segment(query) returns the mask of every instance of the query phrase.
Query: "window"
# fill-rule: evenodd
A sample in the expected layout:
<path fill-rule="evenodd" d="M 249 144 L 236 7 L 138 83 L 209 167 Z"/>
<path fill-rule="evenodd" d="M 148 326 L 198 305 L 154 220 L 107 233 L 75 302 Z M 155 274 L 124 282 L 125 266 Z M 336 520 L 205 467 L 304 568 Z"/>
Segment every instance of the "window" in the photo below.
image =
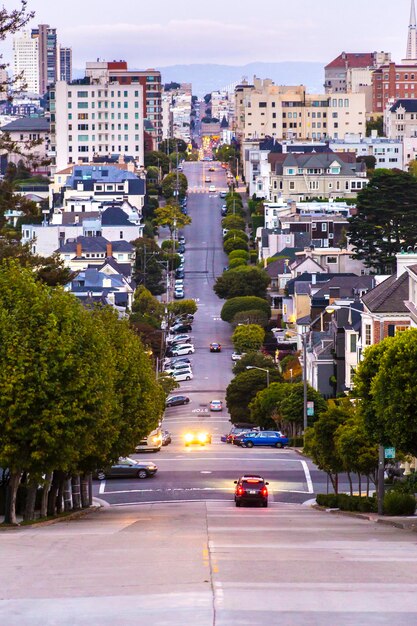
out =
<path fill-rule="evenodd" d="M 371 345 L 372 335 L 371 333 L 372 329 L 370 324 L 365 324 L 365 345 L 367 346 Z"/>
<path fill-rule="evenodd" d="M 352 333 L 351 335 L 350 333 L 350 352 L 352 353 L 356 353 L 357 339 L 357 335 Z"/>
<path fill-rule="evenodd" d="M 88 102 L 78 102 L 77 105 L 78 109 L 84 109 L 88 108 Z"/>
<path fill-rule="evenodd" d="M 396 334 L 400 332 L 404 332 L 404 331 L 408 330 L 408 326 L 398 325 L 395 328 L 395 332 Z"/>
<path fill-rule="evenodd" d="M 266 108 L 267 106 L 267 102 L 259 102 L 259 108 Z"/>
<path fill-rule="evenodd" d="M 327 264 L 337 264 L 337 257 L 335 256 L 328 256 L 327 259 Z"/>
<path fill-rule="evenodd" d="M 290 190 L 294 190 L 295 189 L 295 185 L 294 181 L 291 181 L 289 184 L 289 188 Z"/>
<path fill-rule="evenodd" d="M 78 91 L 77 93 L 77 97 L 80 98 L 84 98 L 88 97 L 88 91 Z"/>

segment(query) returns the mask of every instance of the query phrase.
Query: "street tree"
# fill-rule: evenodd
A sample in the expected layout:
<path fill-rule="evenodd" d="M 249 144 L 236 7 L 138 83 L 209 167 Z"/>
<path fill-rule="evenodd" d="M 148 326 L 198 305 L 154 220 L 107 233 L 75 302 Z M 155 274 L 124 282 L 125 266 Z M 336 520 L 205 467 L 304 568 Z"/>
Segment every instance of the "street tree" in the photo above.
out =
<path fill-rule="evenodd" d="M 271 357 L 266 355 L 259 351 L 247 352 L 249 353 L 244 354 L 240 360 L 236 361 L 233 367 L 233 373 L 236 375 L 242 372 L 246 371 L 247 366 L 255 366 L 261 368 L 267 369 L 271 371 L 276 371 L 277 369 L 275 364 Z"/>
<path fill-rule="evenodd" d="M 191 223 L 191 218 L 187 215 L 183 214 L 178 206 L 174 204 L 168 204 L 155 210 L 155 216 L 154 223 L 158 226 L 168 227 L 172 241 L 174 232 L 182 228 Z"/>
<path fill-rule="evenodd" d="M 247 234 L 243 231 L 238 229 L 230 229 L 226 234 L 224 237 L 224 242 L 228 241 L 230 239 L 238 238 L 242 239 L 247 242 L 249 238 Z"/>
<path fill-rule="evenodd" d="M 131 321 L 142 322 L 156 328 L 160 328 L 164 313 L 164 306 L 144 285 L 140 285 L 135 291 L 131 317 Z"/>
<path fill-rule="evenodd" d="M 366 349 L 364 359 L 358 367 L 355 377 L 355 394 L 359 399 L 361 411 L 364 417 L 367 429 L 374 440 L 383 445 L 392 445 L 403 452 L 417 456 L 417 422 L 415 418 L 415 407 L 417 400 L 417 392 L 415 383 L 417 371 L 417 329 L 410 329 L 391 338 L 387 338 L 375 346 Z"/>
<path fill-rule="evenodd" d="M 159 170 L 165 175 L 169 173 L 170 167 L 170 160 L 168 156 L 164 152 L 158 151 L 151 151 L 145 152 L 144 163 L 146 168 L 150 166 L 155 167 Z"/>
<path fill-rule="evenodd" d="M 135 247 L 135 258 L 134 279 L 137 284 L 146 286 L 153 295 L 159 295 L 165 292 L 166 286 L 163 273 L 166 268 L 164 254 L 153 238 L 149 237 L 137 238 L 133 243 Z"/>
<path fill-rule="evenodd" d="M 244 259 L 245 261 L 249 261 L 250 257 L 249 251 L 237 250 L 229 253 L 228 258 L 229 256 L 229 261 L 231 261 L 237 259 Z"/>
<path fill-rule="evenodd" d="M 243 296 L 239 297 L 234 297 L 227 300 L 224 304 L 221 311 L 221 317 L 223 321 L 232 322 L 237 313 L 258 310 L 265 313 L 269 319 L 271 315 L 271 309 L 269 303 L 263 298 L 252 296 Z"/>
<path fill-rule="evenodd" d="M 187 150 L 187 145 L 185 141 L 181 139 L 174 139 L 166 139 L 162 141 L 159 145 L 159 150 L 165 154 L 169 154 L 176 153 L 177 148 L 179 153 L 185 153 Z"/>
<path fill-rule="evenodd" d="M 338 493 L 338 479 L 339 475 L 343 470 L 343 462 L 336 448 L 335 441 L 335 436 L 337 429 L 346 421 L 346 413 L 343 408 L 334 404 L 323 411 L 313 426 L 306 429 L 304 452 L 311 457 L 315 464 L 328 475 L 335 493 Z"/>
<path fill-rule="evenodd" d="M 378 273 L 386 274 L 395 272 L 396 259 L 395 255 L 402 249 L 406 250 L 410 245 L 413 249 L 417 243 L 417 224 L 414 219 L 415 207 L 417 203 L 417 180 L 409 173 L 397 170 L 378 169 L 374 174 L 367 187 L 359 192 L 357 200 L 357 213 L 349 219 L 349 229 L 348 236 L 355 253 L 355 258 L 362 260 L 368 268 L 372 268 Z"/>
<path fill-rule="evenodd" d="M 245 259 L 241 258 L 237 258 L 229 260 L 229 269 L 234 269 L 238 267 L 245 266 L 247 265 L 247 261 Z"/>
<path fill-rule="evenodd" d="M 242 249 L 246 251 L 248 250 L 248 244 L 247 242 L 244 238 L 236 237 L 236 234 L 234 237 L 225 241 L 223 247 L 226 254 L 229 254 L 231 251 L 236 250 Z"/>
<path fill-rule="evenodd" d="M 269 285 L 270 279 L 267 273 L 263 270 L 255 267 L 246 266 L 225 272 L 222 276 L 218 277 L 213 288 L 216 294 L 219 298 L 226 299 L 242 296 L 254 296 L 260 298 L 265 298 L 267 286 Z"/>
<path fill-rule="evenodd" d="M 226 394 L 226 402 L 232 423 L 251 421 L 249 405 L 256 394 L 267 386 L 267 378 L 265 372 L 254 369 L 243 371 L 234 377 L 227 387 Z M 270 372 L 270 383 L 276 382 L 281 380 L 280 373 L 276 370 Z"/>
<path fill-rule="evenodd" d="M 170 320 L 174 319 L 179 316 L 188 314 L 193 315 L 197 312 L 198 308 L 196 301 L 192 299 L 183 299 L 185 300 L 169 302 L 168 307 L 168 311 Z"/>
<path fill-rule="evenodd" d="M 187 192 L 188 186 L 188 182 L 186 176 L 182 173 L 170 173 L 165 176 L 162 182 L 162 194 L 166 199 L 170 199 L 176 197 L 177 185 L 177 178 L 178 180 L 178 190 L 180 199 L 185 197 Z"/>
<path fill-rule="evenodd" d="M 265 329 L 269 322 L 269 317 L 267 313 L 258 309 L 253 310 L 245 311 L 238 312 L 234 317 L 231 324 L 235 327 L 242 324 L 254 324 L 259 326 Z"/>
<path fill-rule="evenodd" d="M 242 353 L 256 351 L 260 349 L 263 343 L 265 336 L 265 332 L 263 328 L 255 324 L 243 324 L 236 327 L 232 336 L 232 340 L 235 350 Z"/>
<path fill-rule="evenodd" d="M 241 216 L 237 215 L 228 215 L 222 219 L 222 227 L 226 229 L 237 229 L 244 232 L 246 224 L 245 221 Z"/>

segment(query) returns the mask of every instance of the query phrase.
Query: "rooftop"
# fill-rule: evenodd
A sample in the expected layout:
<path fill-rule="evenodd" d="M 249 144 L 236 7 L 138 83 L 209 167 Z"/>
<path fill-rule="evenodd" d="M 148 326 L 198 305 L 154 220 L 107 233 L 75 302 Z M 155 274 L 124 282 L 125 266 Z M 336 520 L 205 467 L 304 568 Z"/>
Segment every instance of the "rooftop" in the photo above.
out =
<path fill-rule="evenodd" d="M 50 125 L 49 120 L 43 117 L 24 117 L 15 120 L 1 127 L 2 132 L 42 132 L 46 133 L 50 131 Z"/>

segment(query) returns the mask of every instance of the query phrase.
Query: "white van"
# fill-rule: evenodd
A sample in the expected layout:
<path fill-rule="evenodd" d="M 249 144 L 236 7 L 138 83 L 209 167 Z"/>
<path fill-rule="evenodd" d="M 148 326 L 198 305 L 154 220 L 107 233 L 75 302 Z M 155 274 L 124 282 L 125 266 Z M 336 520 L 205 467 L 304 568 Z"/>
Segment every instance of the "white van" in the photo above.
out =
<path fill-rule="evenodd" d="M 172 373 L 171 375 L 174 379 L 177 382 L 188 381 L 193 379 L 193 374 L 190 369 L 189 371 L 180 371 Z"/>
<path fill-rule="evenodd" d="M 145 451 L 152 452 L 157 452 L 161 450 L 162 444 L 162 432 L 159 427 L 152 431 L 147 437 L 143 438 L 140 442 L 135 448 L 135 452 L 141 452 Z"/>
<path fill-rule="evenodd" d="M 182 356 L 194 353 L 195 349 L 193 344 L 178 344 L 180 345 L 175 345 L 172 349 L 172 354 L 174 357 L 177 356 Z"/>

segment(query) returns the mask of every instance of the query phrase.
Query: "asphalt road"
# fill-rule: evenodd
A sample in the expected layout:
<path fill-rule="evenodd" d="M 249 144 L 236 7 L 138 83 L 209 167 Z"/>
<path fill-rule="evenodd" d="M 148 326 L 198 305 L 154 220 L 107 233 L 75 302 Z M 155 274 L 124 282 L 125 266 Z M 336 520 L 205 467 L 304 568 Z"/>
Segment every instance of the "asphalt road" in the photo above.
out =
<path fill-rule="evenodd" d="M 172 433 L 173 443 L 154 454 L 131 455 L 135 458 L 155 461 L 159 469 L 157 475 L 150 480 L 124 479 L 110 479 L 95 485 L 95 495 L 115 505 L 150 502 L 210 500 L 229 501 L 233 499 L 234 480 L 243 473 L 250 472 L 264 475 L 270 483 L 270 501 L 303 502 L 313 497 L 313 491 L 326 491 L 326 476 L 317 470 L 312 463 L 291 450 L 261 449 L 243 449 L 220 442 L 221 435 L 228 432 L 231 426 L 225 404 L 225 390 L 232 377 L 232 347 L 230 326 L 219 318 L 222 304 L 213 291 L 213 284 L 228 262 L 222 248 L 221 221 L 220 208 L 224 201 L 217 194 L 205 192 L 189 194 L 188 209 L 193 222 L 183 230 L 186 240 L 184 289 L 186 298 L 195 298 L 199 306 L 191 334 L 196 350 L 192 357 L 194 380 L 182 383 L 178 392 L 188 395 L 191 401 L 189 405 L 167 408 L 163 426 Z M 226 174 L 216 162 L 185 163 L 185 172 L 189 181 L 189 187 L 207 189 L 209 184 L 215 184 L 217 189 L 226 187 Z M 212 445 L 185 448 L 183 438 L 186 430 L 207 431 L 212 435 Z M 224 406 L 223 412 L 210 413 L 208 406 L 211 399 L 223 400 Z M 222 353 L 209 353 L 209 342 L 219 342 L 222 346 Z M 211 183 L 203 183 L 206 175 L 212 179 Z M 209 172 L 209 167 L 215 167 L 215 172 Z"/>

